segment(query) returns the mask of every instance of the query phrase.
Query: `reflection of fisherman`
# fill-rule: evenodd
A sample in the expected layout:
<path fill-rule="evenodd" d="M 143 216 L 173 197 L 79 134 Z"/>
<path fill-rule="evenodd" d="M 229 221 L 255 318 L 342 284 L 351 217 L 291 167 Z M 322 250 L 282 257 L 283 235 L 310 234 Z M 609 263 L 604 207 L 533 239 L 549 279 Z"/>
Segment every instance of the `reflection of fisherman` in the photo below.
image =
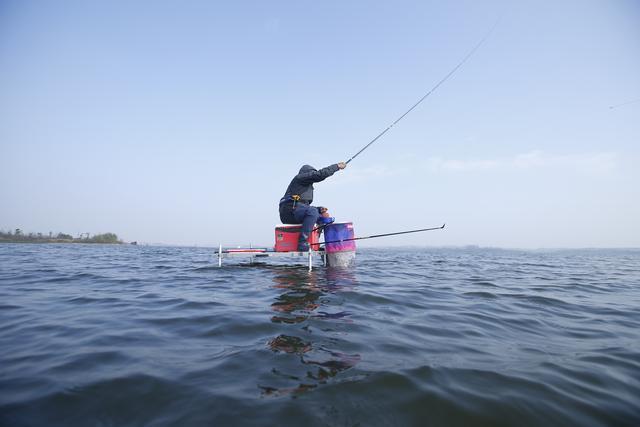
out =
<path fill-rule="evenodd" d="M 332 175 L 339 170 L 346 167 L 344 161 L 318 170 L 308 165 L 304 165 L 292 180 L 287 189 L 284 196 L 280 201 L 279 208 L 280 218 L 283 223 L 288 224 L 302 224 L 300 238 L 298 244 L 298 251 L 307 251 L 309 247 L 307 240 L 311 232 L 319 217 L 325 213 L 326 209 L 310 206 L 313 200 L 313 183 L 320 182 Z"/>
<path fill-rule="evenodd" d="M 280 334 L 267 342 L 268 348 L 274 352 L 295 357 L 300 362 L 299 366 L 291 362 L 279 362 L 270 370 L 276 383 L 272 385 L 258 385 L 265 396 L 299 395 L 326 383 L 341 373 L 354 367 L 360 362 L 361 356 L 356 353 L 347 353 L 335 345 L 348 342 L 348 329 L 345 325 L 352 324 L 351 313 L 344 311 L 335 311 L 340 305 L 334 307 L 332 295 L 338 292 L 345 287 L 349 289 L 358 285 L 351 270 L 326 270 L 326 275 L 310 275 L 305 270 L 285 270 L 273 276 L 273 287 L 280 293 L 270 307 L 274 311 L 271 322 L 283 325 L 279 330 Z M 311 318 L 316 322 L 324 322 L 325 326 L 312 331 L 309 322 Z M 299 327 L 302 322 L 305 326 Z"/>

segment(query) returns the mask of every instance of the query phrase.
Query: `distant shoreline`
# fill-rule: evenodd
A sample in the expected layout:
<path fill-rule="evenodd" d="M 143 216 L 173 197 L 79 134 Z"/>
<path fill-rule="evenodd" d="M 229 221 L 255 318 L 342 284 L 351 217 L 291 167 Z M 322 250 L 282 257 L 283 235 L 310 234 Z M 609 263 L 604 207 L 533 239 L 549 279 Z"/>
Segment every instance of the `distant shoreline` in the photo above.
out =
<path fill-rule="evenodd" d="M 76 244 L 80 243 L 89 244 L 125 244 L 121 241 L 113 242 L 105 242 L 81 240 L 77 239 L 70 240 L 60 239 L 44 239 L 40 240 L 36 239 L 26 240 L 16 240 L 0 239 L 0 243 L 31 243 L 40 244 L 44 243 L 51 244 L 65 244 L 72 243 Z"/>
<path fill-rule="evenodd" d="M 15 232 L 6 232 L 0 231 L 0 243 L 80 243 L 103 244 L 122 244 L 122 242 L 115 233 L 109 233 L 96 234 L 92 236 L 88 233 L 83 233 L 74 238 L 71 234 L 59 233 L 55 234 L 51 233 L 46 234 L 42 233 L 25 233 L 20 229 L 16 229 Z"/>

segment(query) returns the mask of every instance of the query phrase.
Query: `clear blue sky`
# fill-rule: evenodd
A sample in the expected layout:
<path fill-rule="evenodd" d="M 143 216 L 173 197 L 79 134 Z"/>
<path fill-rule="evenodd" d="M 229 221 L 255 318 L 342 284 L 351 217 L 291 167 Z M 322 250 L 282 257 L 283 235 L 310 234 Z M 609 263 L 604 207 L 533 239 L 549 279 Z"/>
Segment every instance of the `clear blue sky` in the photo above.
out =
<path fill-rule="evenodd" d="M 501 16 L 501 22 L 485 45 L 441 88 L 343 171 L 316 186 L 316 204 L 327 206 L 339 220 L 352 220 L 361 236 L 448 223 L 447 231 L 366 241 L 372 245 L 485 245 L 509 247 L 639 247 L 640 235 L 640 102 L 610 109 L 612 105 L 640 98 L 640 2 L 633 0 L 585 0 L 513 2 L 499 1 L 284 1 L 280 2 L 140 1 L 15 1 L 0 1 L 0 228 L 47 232 L 92 233 L 111 231 L 128 241 L 207 245 L 272 244 L 274 225 L 278 223 L 277 202 L 300 165 L 307 163 L 321 167 L 349 158 L 443 77 Z"/>

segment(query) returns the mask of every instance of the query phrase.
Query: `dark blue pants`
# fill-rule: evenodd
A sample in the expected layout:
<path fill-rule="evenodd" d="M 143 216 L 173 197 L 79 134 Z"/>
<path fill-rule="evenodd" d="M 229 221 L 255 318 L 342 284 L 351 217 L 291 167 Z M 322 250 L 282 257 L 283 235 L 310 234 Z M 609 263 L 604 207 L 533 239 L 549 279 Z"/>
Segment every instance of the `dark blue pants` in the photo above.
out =
<path fill-rule="evenodd" d="M 292 224 L 302 224 L 301 233 L 309 236 L 320 215 L 318 208 L 313 206 L 299 203 L 292 211 L 290 204 L 281 206 L 280 211 L 280 218 L 283 223 Z"/>

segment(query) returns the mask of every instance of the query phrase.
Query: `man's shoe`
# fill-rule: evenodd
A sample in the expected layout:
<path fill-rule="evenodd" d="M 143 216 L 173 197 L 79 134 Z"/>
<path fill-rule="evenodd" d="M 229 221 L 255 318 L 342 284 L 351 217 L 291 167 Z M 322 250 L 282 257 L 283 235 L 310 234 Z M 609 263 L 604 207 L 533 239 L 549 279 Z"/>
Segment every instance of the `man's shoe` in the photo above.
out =
<path fill-rule="evenodd" d="M 305 233 L 300 233 L 298 243 L 297 251 L 301 252 L 305 252 L 309 251 L 308 235 Z"/>

